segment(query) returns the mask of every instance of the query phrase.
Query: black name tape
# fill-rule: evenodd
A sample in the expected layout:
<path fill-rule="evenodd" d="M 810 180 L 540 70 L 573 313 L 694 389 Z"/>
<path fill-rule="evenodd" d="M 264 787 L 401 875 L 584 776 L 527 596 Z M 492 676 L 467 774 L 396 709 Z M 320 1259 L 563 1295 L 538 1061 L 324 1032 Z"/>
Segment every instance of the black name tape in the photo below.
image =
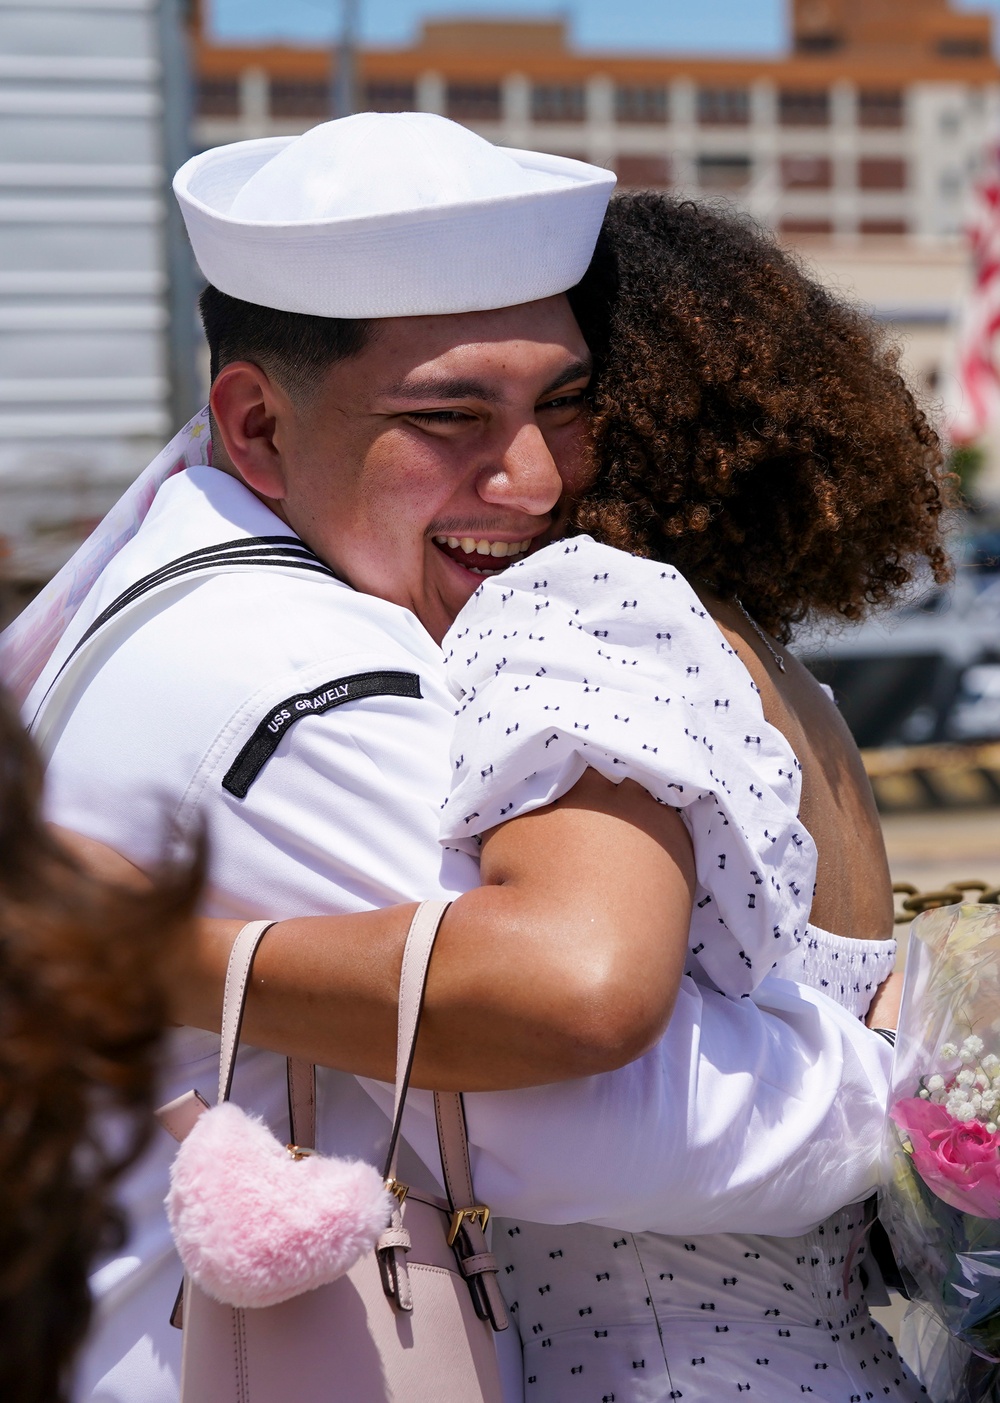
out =
<path fill-rule="evenodd" d="M 222 787 L 239 799 L 243 799 L 289 728 L 307 715 L 322 714 L 345 703 L 369 697 L 390 695 L 421 699 L 419 676 L 408 672 L 380 671 L 353 675 L 324 684 L 310 692 L 295 695 L 273 707 L 260 723 L 222 780 Z"/>

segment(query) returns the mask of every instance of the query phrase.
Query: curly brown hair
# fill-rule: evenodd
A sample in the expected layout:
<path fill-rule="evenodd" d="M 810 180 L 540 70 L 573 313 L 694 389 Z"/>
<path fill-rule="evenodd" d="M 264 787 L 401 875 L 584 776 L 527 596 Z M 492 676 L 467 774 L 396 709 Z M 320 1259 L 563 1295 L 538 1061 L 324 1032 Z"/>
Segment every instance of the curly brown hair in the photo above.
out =
<path fill-rule="evenodd" d="M 762 626 L 786 641 L 792 625 L 813 612 L 853 619 L 894 597 L 925 561 L 938 583 L 950 577 L 940 518 L 953 493 L 938 437 L 899 372 L 899 351 L 868 316 L 831 295 L 749 218 L 649 192 L 614 198 L 590 270 L 570 299 L 597 360 L 592 429 L 597 476 L 576 507 L 576 526 L 613 546 L 675 564 L 692 580 L 727 598 L 737 596 Z"/>
<path fill-rule="evenodd" d="M 87 1273 L 95 1253 L 121 1239 L 123 1224 L 108 1200 L 111 1184 L 141 1151 L 150 1131 L 156 1049 L 167 1021 L 166 966 L 200 889 L 204 858 L 200 849 L 189 864 L 164 872 L 150 891 L 132 891 L 91 878 L 51 835 L 41 818 L 42 767 L 7 698 L 0 692 L 0 1236 L 0 1397 L 7 1403 L 62 1403 L 69 1395 L 69 1365 L 90 1319 Z"/>

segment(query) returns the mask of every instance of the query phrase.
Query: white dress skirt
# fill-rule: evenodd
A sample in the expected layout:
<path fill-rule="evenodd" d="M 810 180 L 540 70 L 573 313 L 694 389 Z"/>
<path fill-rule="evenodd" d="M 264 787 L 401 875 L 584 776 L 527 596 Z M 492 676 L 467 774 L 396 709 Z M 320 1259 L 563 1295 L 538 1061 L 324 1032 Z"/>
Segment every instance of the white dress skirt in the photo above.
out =
<path fill-rule="evenodd" d="M 686 973 L 730 998 L 749 997 L 769 973 L 817 987 L 860 1018 L 894 963 L 895 943 L 840 938 L 808 925 L 815 875 L 815 845 L 797 818 L 802 768 L 784 737 L 764 720 L 758 689 L 679 571 L 580 539 L 555 544 L 483 584 L 444 641 L 450 678 L 458 703 L 451 793 L 444 807 L 444 841 L 470 851 L 492 825 L 554 801 L 591 766 L 613 779 L 632 778 L 681 814 L 693 839 L 697 880 Z M 866 1241 L 866 1207 L 848 1205 L 804 1236 L 789 1238 L 720 1234 L 682 1238 L 583 1224 L 552 1226 L 496 1219 L 493 1236 L 502 1286 L 523 1342 L 526 1403 L 715 1403 L 749 1394 L 766 1403 L 866 1403 L 877 1398 L 909 1403 L 925 1394 L 868 1312 Z M 615 1145 L 594 1144 L 593 1154 L 614 1157 Z"/>

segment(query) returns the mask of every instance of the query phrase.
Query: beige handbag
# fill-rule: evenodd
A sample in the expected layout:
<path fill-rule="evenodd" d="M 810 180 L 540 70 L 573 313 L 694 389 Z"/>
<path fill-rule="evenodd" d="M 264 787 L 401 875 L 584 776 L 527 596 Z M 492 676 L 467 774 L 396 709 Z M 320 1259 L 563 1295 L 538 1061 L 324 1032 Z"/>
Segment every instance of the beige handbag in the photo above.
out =
<path fill-rule="evenodd" d="M 461 1095 L 435 1094 L 438 1135 L 448 1202 L 398 1182 L 395 1173 L 400 1129 L 431 948 L 448 903 L 428 902 L 419 907 L 409 931 L 401 972 L 394 1117 L 383 1177 L 396 1199 L 392 1221 L 375 1246 L 334 1282 L 267 1308 L 241 1309 L 218 1303 L 185 1279 L 182 1312 L 183 1343 L 182 1403 L 420 1403 L 502 1403 L 493 1332 L 509 1325 L 496 1278 L 496 1263 L 483 1234 L 490 1211 L 474 1200 Z M 227 975 L 221 1049 L 219 1102 L 227 1100 L 253 956 L 270 922 L 245 927 L 234 946 Z M 315 1068 L 290 1059 L 288 1075 L 293 1148 L 315 1144 Z M 194 1091 L 163 1108 L 159 1119 L 181 1141 L 207 1105 Z"/>

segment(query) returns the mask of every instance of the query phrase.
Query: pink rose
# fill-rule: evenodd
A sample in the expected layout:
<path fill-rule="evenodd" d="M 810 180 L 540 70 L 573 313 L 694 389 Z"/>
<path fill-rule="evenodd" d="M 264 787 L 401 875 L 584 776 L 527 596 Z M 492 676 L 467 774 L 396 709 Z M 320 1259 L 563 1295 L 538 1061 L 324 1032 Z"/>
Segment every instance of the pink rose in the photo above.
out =
<path fill-rule="evenodd" d="M 915 1169 L 927 1186 L 942 1200 L 961 1211 L 983 1218 L 1000 1219 L 1000 1135 L 990 1134 L 980 1121 L 958 1122 L 940 1105 L 917 1097 L 898 1101 L 891 1111 L 891 1118 L 906 1134 L 913 1146 L 912 1158 Z"/>

